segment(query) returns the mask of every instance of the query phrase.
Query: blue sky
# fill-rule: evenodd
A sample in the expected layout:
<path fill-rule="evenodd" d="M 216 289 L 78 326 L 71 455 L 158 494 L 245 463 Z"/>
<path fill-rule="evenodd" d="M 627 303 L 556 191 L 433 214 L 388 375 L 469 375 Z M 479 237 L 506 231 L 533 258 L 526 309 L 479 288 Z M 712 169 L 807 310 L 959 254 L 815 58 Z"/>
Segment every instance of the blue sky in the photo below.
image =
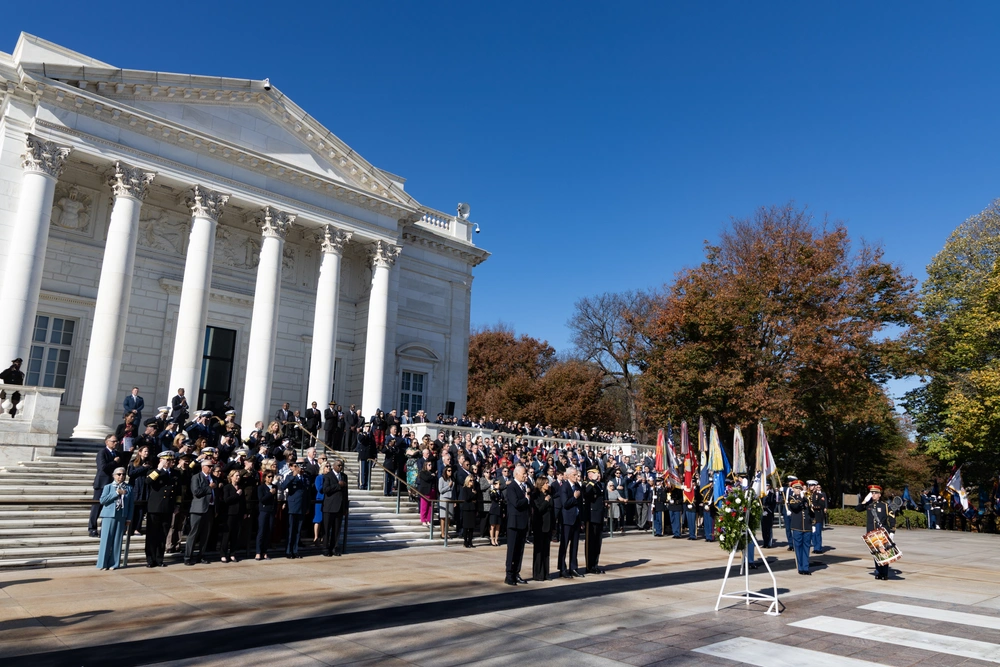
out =
<path fill-rule="evenodd" d="M 883 243 L 889 258 L 917 277 L 957 225 L 1000 195 L 1000 92 L 995 30 L 1000 18 L 1000 3 L 762 3 L 416 2 L 388 3 L 148 3 L 121 7 L 95 3 L 16 3 L 6 8 L 0 49 L 10 52 L 21 29 L 122 67 L 253 78 L 270 77 L 274 84 L 374 164 L 408 178 L 407 189 L 424 204 L 452 212 L 457 201 L 467 201 L 483 230 L 474 240 L 494 255 L 475 271 L 472 325 L 504 321 L 565 351 L 570 345 L 566 323 L 578 298 L 602 292 L 657 286 L 702 258 L 703 242 L 714 239 L 732 216 L 747 216 L 758 206 L 792 201 L 847 224 L 852 236 Z"/>

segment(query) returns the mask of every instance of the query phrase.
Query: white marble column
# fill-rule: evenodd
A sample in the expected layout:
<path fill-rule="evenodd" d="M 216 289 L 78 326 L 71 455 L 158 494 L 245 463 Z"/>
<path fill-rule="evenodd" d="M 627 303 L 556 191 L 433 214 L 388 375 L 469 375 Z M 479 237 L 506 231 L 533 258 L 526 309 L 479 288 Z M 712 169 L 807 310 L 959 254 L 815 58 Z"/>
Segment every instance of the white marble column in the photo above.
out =
<path fill-rule="evenodd" d="M 316 401 L 322 410 L 333 397 L 330 396 L 335 362 L 341 260 L 344 246 L 353 234 L 327 225 L 324 229 L 321 244 L 323 255 L 317 288 L 307 402 Z"/>
<path fill-rule="evenodd" d="M 289 227 L 296 217 L 266 206 L 261 212 L 259 220 L 263 236 L 258 265 L 249 343 L 247 369 L 242 407 L 241 423 L 253 424 L 259 420 L 268 423 L 277 331 L 284 240 Z"/>
<path fill-rule="evenodd" d="M 362 400 L 362 414 L 368 420 L 381 406 L 384 380 L 387 315 L 389 295 L 390 269 L 401 251 L 399 246 L 377 241 L 370 251 L 373 273 L 369 302 Z"/>
<path fill-rule="evenodd" d="M 73 438 L 104 438 L 115 422 L 115 412 L 118 401 L 118 386 L 135 261 L 139 217 L 142 204 L 154 174 L 116 162 L 108 178 L 114 198 L 103 259 L 85 372 L 78 423 L 73 432 Z"/>
<path fill-rule="evenodd" d="M 192 212 L 192 226 L 188 245 L 175 334 L 174 347 L 166 405 L 175 394 L 178 388 L 184 388 L 191 412 L 196 409 L 200 384 L 207 316 L 213 266 L 217 222 L 224 206 L 229 199 L 229 195 L 219 193 L 196 185 L 189 193 L 186 201 Z"/>
<path fill-rule="evenodd" d="M 0 296 L 0 357 L 6 363 L 15 358 L 27 358 L 33 334 L 47 244 L 55 186 L 71 150 L 28 134 L 26 142 L 26 151 L 21 155 L 23 172 L 13 232 L 9 245 Z"/>

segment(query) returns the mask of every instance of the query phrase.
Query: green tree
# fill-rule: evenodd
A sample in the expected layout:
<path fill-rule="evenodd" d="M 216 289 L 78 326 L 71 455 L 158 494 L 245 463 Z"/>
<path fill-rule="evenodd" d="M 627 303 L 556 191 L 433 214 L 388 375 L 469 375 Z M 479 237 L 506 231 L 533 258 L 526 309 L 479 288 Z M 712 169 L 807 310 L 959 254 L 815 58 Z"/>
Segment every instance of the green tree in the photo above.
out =
<path fill-rule="evenodd" d="M 831 491 L 848 490 L 886 465 L 889 448 L 899 445 L 899 430 L 881 383 L 899 373 L 905 345 L 897 338 L 885 336 L 889 328 L 912 325 L 915 317 L 915 281 L 885 260 L 881 248 L 863 243 L 854 251 L 843 224 L 816 226 L 807 211 L 788 206 L 761 208 L 749 219 L 735 220 L 716 245 L 706 245 L 706 261 L 682 273 L 652 308 L 647 333 L 650 345 L 642 378 L 641 407 L 657 425 L 686 418 L 693 423 L 700 414 L 729 435 L 738 424 L 752 440 L 752 424 L 766 418 L 768 434 L 782 467 L 823 479 Z"/>
<path fill-rule="evenodd" d="M 925 384 L 907 395 L 905 404 L 916 426 L 919 440 L 928 453 L 947 464 L 971 463 L 965 476 L 968 482 L 982 481 L 1000 465 L 1000 362 L 1000 200 L 996 200 L 980 214 L 971 217 L 957 228 L 927 268 L 928 277 L 923 286 L 920 303 L 925 322 L 918 335 L 921 365 Z"/>

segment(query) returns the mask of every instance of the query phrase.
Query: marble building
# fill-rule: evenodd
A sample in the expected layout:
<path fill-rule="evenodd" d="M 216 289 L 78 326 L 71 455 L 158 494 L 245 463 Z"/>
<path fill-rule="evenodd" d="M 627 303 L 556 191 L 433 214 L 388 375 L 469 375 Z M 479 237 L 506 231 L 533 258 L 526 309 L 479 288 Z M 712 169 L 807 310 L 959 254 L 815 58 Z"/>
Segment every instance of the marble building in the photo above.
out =
<path fill-rule="evenodd" d="M 473 222 L 427 208 L 405 192 L 404 179 L 374 166 L 265 81 L 121 69 L 23 33 L 11 54 L 0 53 L 0 273 L 0 362 L 23 357 L 27 384 L 64 389 L 59 418 L 60 436 L 100 437 L 121 420 L 121 402 L 133 386 L 140 387 L 149 417 L 183 386 L 193 407 L 217 407 L 231 396 L 245 429 L 271 417 L 284 400 L 303 410 L 312 401 L 359 405 L 367 417 L 377 408 L 462 412 L 466 403 L 472 269 L 489 256 L 472 242 Z"/>

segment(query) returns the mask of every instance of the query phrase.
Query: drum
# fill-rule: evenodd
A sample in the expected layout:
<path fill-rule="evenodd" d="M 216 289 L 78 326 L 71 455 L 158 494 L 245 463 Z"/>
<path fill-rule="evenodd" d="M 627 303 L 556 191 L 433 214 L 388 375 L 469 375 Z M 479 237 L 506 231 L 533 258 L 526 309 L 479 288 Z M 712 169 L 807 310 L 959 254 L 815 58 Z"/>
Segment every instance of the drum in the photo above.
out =
<path fill-rule="evenodd" d="M 887 531 L 883 528 L 878 528 L 865 534 L 863 538 L 877 564 L 880 565 L 887 565 L 900 559 L 902 555 L 898 547 L 892 542 Z"/>

